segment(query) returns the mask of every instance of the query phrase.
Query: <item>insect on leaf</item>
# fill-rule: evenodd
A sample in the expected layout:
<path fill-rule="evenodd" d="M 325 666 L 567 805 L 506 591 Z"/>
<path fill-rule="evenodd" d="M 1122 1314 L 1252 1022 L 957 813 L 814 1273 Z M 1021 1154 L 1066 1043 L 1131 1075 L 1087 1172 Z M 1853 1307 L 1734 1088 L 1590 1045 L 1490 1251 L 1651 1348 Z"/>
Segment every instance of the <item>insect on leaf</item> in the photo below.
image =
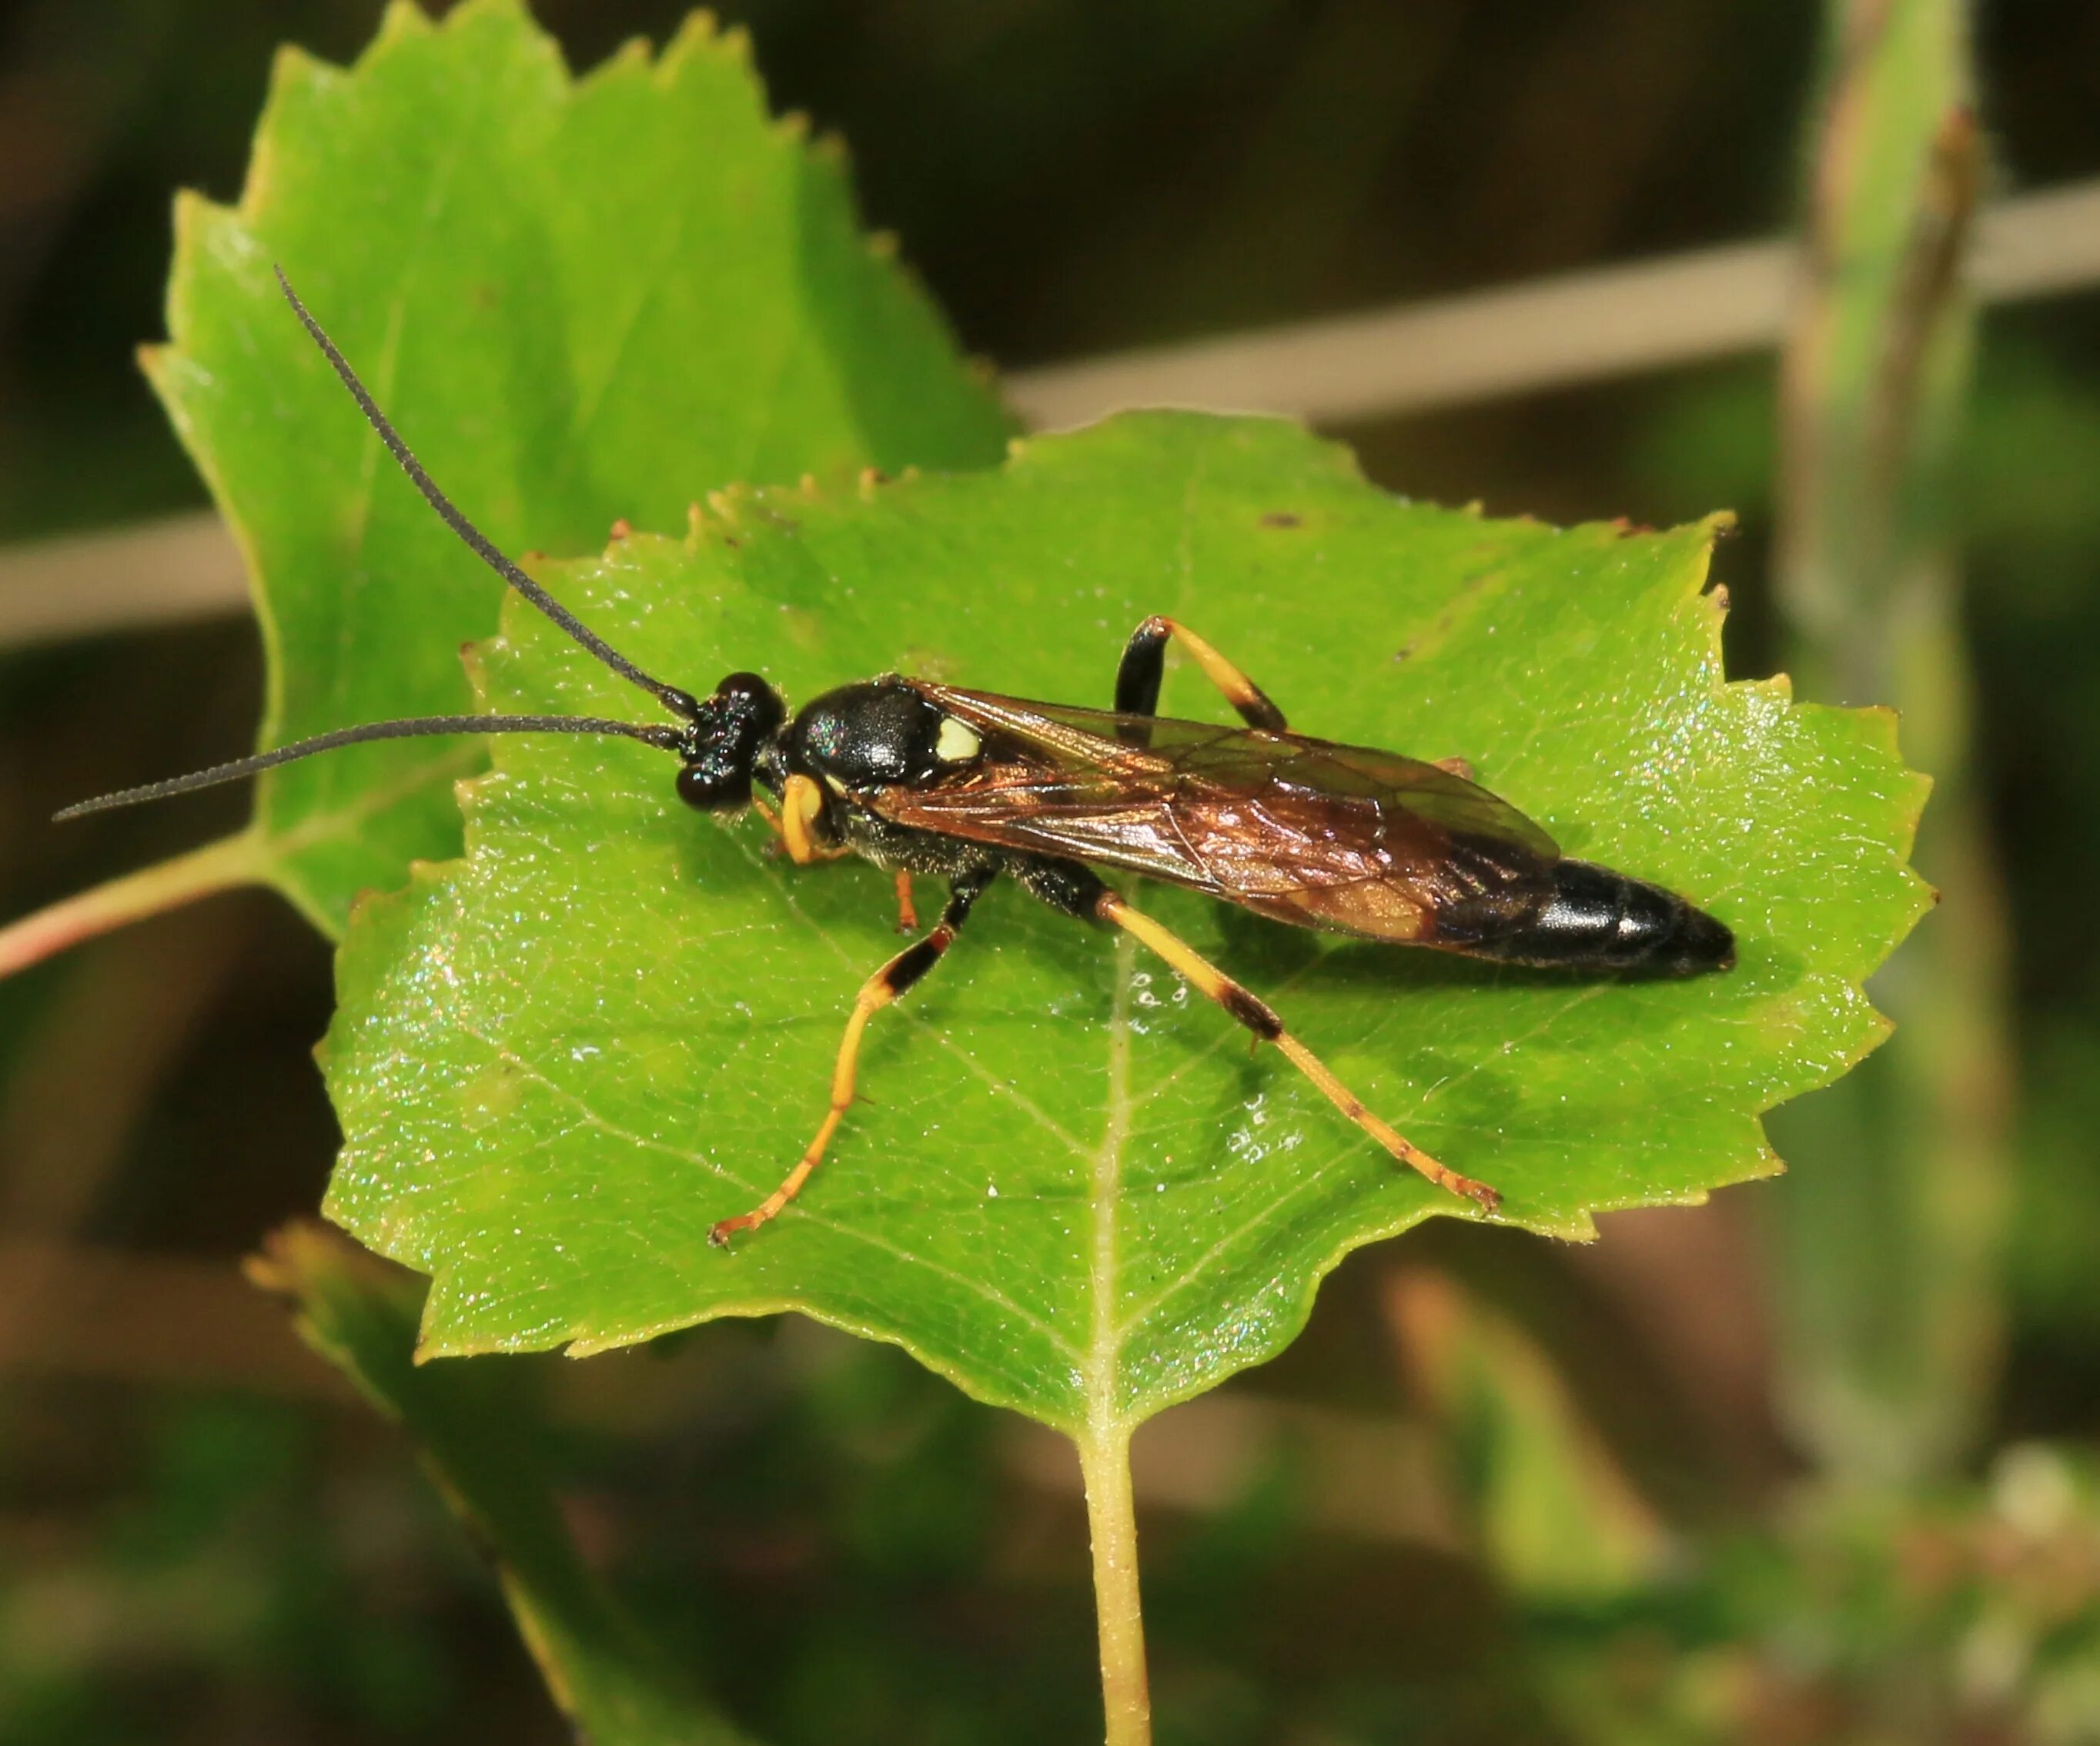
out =
<path fill-rule="evenodd" d="M 730 478 L 847 477 L 863 465 L 969 467 L 997 460 L 1007 429 L 921 293 L 861 236 L 840 152 L 769 114 L 743 38 L 696 17 L 656 59 L 638 44 L 577 82 L 517 0 L 465 0 L 439 24 L 398 3 L 359 64 L 344 71 L 289 51 L 280 58 L 240 205 L 180 201 L 165 345 L 148 353 L 148 372 L 248 558 L 271 669 L 264 747 L 358 721 L 471 708 L 457 647 L 494 628 L 499 586 L 412 496 L 285 306 L 271 270 L 280 263 L 436 474 L 507 550 L 595 551 L 615 519 L 675 528 L 690 500 Z M 263 874 L 332 933 L 362 888 L 399 884 L 411 858 L 457 852 L 452 781 L 485 761 L 476 743 L 373 746 L 262 778 L 255 798 Z"/>
<path fill-rule="evenodd" d="M 793 1310 L 903 1346 L 973 1394 L 1063 1428 L 1132 1423 L 1277 1351 L 1304 1323 L 1317 1282 L 1351 1248 L 1467 1206 L 1396 1166 L 1280 1059 L 1137 950 L 995 885 L 942 965 L 871 1028 L 856 1103 L 824 1166 L 787 1215 L 726 1254 L 707 1246 L 708 1227 L 771 1188 L 815 1129 L 855 986 L 898 946 L 889 877 L 857 862 L 798 870 L 771 852 L 763 825 L 693 814 L 673 797 L 673 760 L 632 744 L 515 739 L 470 793 L 467 856 L 362 909 L 339 959 L 340 1009 L 325 1063 L 347 1140 L 327 1210 L 368 1244 L 435 1276 L 423 1334 L 427 1353 L 614 1346 L 713 1316 Z M 1648 985 L 1478 965 L 1414 950 L 1330 941 L 1154 886 L 1132 894 L 1264 994 L 1370 1105 L 1449 1165 L 1499 1187 L 1509 1223 L 1579 1237 L 1597 1210 L 1686 1200 L 1775 1169 L 1757 1113 L 1840 1074 L 1882 1030 L 1859 985 L 1920 915 L 1924 890 L 1903 864 L 1923 789 L 1898 759 L 1887 716 L 1793 705 L 1785 682 L 1723 683 L 1717 599 L 1702 593 L 1712 527 L 1648 534 L 1498 522 L 1397 500 L 1366 485 L 1344 453 L 1285 423 L 1158 413 L 1026 444 L 1001 471 L 842 492 L 739 492 L 687 542 L 638 537 L 548 576 L 598 630 L 653 670 L 704 689 L 730 668 L 761 667 L 796 700 L 883 668 L 1065 703 L 1105 703 L 1122 637 L 1149 612 L 1181 617 L 1245 665 L 1304 732 L 1432 757 L 1459 756 L 1573 853 L 1671 886 L 1734 927 L 1741 962 L 1728 974 Z M 632 711 L 623 686 L 516 610 L 481 673 L 486 707 Z M 1187 667 L 1169 672 L 1168 713 L 1229 721 L 1217 696 Z"/>

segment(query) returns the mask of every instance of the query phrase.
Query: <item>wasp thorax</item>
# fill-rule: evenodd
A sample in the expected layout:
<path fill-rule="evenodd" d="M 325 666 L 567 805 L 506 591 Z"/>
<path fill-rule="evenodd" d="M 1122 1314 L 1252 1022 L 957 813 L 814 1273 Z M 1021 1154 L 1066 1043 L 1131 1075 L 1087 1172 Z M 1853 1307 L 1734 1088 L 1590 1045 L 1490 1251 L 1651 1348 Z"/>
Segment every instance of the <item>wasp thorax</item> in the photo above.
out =
<path fill-rule="evenodd" d="M 845 686 L 818 697 L 801 711 L 792 730 L 792 760 L 837 791 L 865 791 L 925 783 L 953 761 L 957 746 L 952 720 L 907 682 L 886 678 Z"/>

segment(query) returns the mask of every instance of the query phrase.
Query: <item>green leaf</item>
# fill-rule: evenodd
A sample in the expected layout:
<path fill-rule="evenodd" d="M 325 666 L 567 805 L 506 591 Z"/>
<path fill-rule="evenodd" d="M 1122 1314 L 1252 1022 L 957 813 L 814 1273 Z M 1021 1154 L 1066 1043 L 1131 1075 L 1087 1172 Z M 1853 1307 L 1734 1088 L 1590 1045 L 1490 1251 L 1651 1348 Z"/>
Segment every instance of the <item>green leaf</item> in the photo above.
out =
<path fill-rule="evenodd" d="M 718 36 L 699 14 L 656 61 L 638 43 L 576 83 L 518 0 L 465 0 L 439 25 L 397 3 L 364 59 L 346 72 L 289 51 L 280 58 L 240 206 L 182 199 L 167 311 L 172 342 L 148 355 L 148 372 L 248 558 L 271 671 L 263 746 L 360 721 L 470 708 L 456 650 L 494 627 L 498 588 L 403 481 L 281 299 L 271 269 L 280 262 L 441 483 L 506 550 L 594 551 L 615 518 L 675 528 L 690 501 L 728 479 L 845 476 L 865 465 L 964 467 L 996 461 L 1006 429 L 992 396 L 964 364 L 926 298 L 860 235 L 839 150 L 805 146 L 799 122 L 770 119 L 740 34 Z M 331 933 L 361 888 L 399 884 L 411 858 L 457 852 L 452 780 L 483 765 L 482 747 L 424 741 L 366 747 L 262 778 L 255 816 L 262 874 Z"/>
<path fill-rule="evenodd" d="M 974 1395 L 1067 1429 L 1132 1422 L 1276 1351 L 1303 1324 L 1316 1283 L 1348 1250 L 1462 1204 L 1396 1166 L 1283 1062 L 1137 951 L 995 885 L 942 968 L 871 1030 L 858 1104 L 812 1187 L 779 1222 L 725 1254 L 704 1234 L 773 1187 L 814 1130 L 854 989 L 896 946 L 889 878 L 856 862 L 798 871 L 769 853 L 765 828 L 682 809 L 662 755 L 635 745 L 516 739 L 470 793 L 468 857 L 362 909 L 342 951 L 328 1075 L 347 1139 L 327 1210 L 368 1244 L 433 1276 L 426 1352 L 616 1345 L 712 1316 L 792 1309 L 904 1347 Z M 1364 483 L 1345 453 L 1283 423 L 1158 413 L 1019 446 L 1004 470 L 839 494 L 739 493 L 687 542 L 635 538 L 553 582 L 615 645 L 694 686 L 755 665 L 798 698 L 887 667 L 1021 694 L 1105 704 L 1122 638 L 1148 612 L 1181 616 L 1245 664 L 1306 732 L 1431 756 L 1459 756 L 1576 853 L 1683 890 L 1737 929 L 1742 962 L 1731 974 L 1663 985 L 1575 979 L 1319 937 L 1158 888 L 1140 901 L 1250 981 L 1374 1109 L 1453 1166 L 1498 1184 L 1510 1223 L 1581 1237 L 1595 1210 L 1678 1201 L 1776 1169 L 1754 1114 L 1842 1072 L 1882 1031 L 1859 985 L 1919 915 L 1925 893 L 1903 865 L 1922 787 L 1898 761 L 1886 715 L 1792 705 L 1785 681 L 1723 684 L 1717 598 L 1701 594 L 1712 527 L 1654 535 L 1497 522 L 1395 500 Z M 615 709 L 618 686 L 516 611 L 483 676 L 488 706 Z M 1169 677 L 1169 712 L 1226 718 L 1193 669 Z"/>
<path fill-rule="evenodd" d="M 412 1437 L 431 1477 L 482 1549 L 494 1559 L 507 1603 L 559 1707 L 594 1746 L 732 1746 L 746 1738 L 703 1704 L 578 1555 L 532 1446 L 532 1420 L 514 1376 L 499 1366 L 418 1367 L 413 1359 L 416 1321 L 423 1294 L 420 1282 L 381 1265 L 317 1225 L 297 1222 L 277 1231 L 248 1268 L 252 1279 L 294 1303 L 300 1336 Z"/>

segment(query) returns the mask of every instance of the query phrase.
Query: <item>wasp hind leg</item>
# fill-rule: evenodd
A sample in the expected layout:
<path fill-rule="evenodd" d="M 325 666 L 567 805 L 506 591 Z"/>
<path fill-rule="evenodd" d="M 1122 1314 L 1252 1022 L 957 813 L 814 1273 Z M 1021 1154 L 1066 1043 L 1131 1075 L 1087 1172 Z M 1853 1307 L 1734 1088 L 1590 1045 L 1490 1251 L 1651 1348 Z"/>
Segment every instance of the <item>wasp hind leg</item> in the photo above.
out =
<path fill-rule="evenodd" d="M 1115 893 L 1104 889 L 1095 901 L 1092 912 L 1101 919 L 1128 932 L 1260 1039 L 1272 1043 L 1348 1118 L 1378 1141 L 1393 1157 L 1440 1188 L 1472 1200 L 1490 1213 L 1500 1206 L 1500 1193 L 1489 1185 L 1458 1175 L 1417 1148 L 1364 1105 L 1313 1053 L 1288 1032 L 1279 1016 L 1265 1003 L 1227 976 L 1156 920 L 1132 909 Z"/>
<path fill-rule="evenodd" d="M 1254 729 L 1277 733 L 1287 730 L 1285 714 L 1248 676 L 1204 639 L 1173 619 L 1155 615 L 1140 624 L 1127 642 L 1118 668 L 1114 707 L 1118 713 L 1142 716 L 1155 716 L 1163 676 L 1165 649 L 1169 640 L 1177 639 L 1242 718 Z M 1127 736 L 1149 744 L 1149 734 L 1135 726 Z"/>
<path fill-rule="evenodd" d="M 829 1111 L 799 1162 L 774 1191 L 750 1211 L 716 1223 L 708 1238 L 715 1247 L 725 1246 L 737 1232 L 754 1229 L 774 1219 L 801 1191 L 823 1160 L 826 1149 L 854 1099 L 858 1055 L 868 1020 L 925 976 L 946 952 L 977 897 L 997 872 L 989 866 L 964 873 L 954 880 L 940 920 L 929 933 L 893 957 L 861 986 L 846 1025 L 834 1066 Z"/>

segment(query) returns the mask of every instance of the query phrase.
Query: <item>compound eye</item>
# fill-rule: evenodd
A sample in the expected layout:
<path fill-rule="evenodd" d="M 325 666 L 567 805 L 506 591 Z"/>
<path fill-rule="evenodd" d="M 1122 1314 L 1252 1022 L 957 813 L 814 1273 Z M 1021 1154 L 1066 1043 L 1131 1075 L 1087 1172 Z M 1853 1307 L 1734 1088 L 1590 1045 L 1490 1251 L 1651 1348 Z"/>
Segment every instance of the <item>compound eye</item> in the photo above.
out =
<path fill-rule="evenodd" d="M 689 805 L 700 810 L 714 810 L 748 804 L 752 796 L 749 777 L 722 777 L 698 766 L 686 766 L 677 774 L 676 787 L 679 798 Z"/>
<path fill-rule="evenodd" d="M 753 672 L 740 672 L 728 675 L 717 686 L 715 697 L 735 707 L 736 715 L 760 723 L 761 730 L 770 732 L 784 719 L 785 710 L 779 695 L 765 679 Z"/>

